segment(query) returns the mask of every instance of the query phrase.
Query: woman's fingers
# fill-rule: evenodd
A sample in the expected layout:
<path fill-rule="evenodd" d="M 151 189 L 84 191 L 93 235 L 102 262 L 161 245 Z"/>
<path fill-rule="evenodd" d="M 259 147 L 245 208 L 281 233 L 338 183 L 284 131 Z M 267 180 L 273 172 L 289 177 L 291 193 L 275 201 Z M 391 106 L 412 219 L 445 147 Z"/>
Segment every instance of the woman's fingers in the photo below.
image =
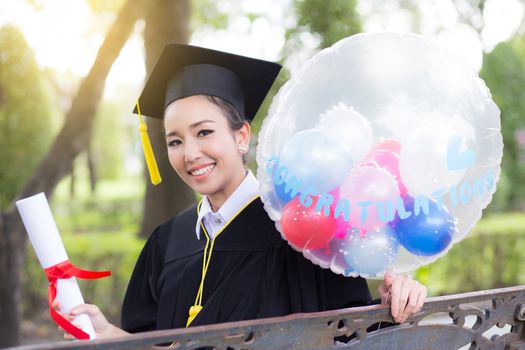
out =
<path fill-rule="evenodd" d="M 90 316 L 97 316 L 101 314 L 101 312 L 99 308 L 95 305 L 89 304 L 81 304 L 71 309 L 71 314 L 76 315 L 82 314 L 85 313 L 89 315 Z"/>
<path fill-rule="evenodd" d="M 384 274 L 384 279 L 383 281 L 378 288 L 379 295 L 381 299 L 381 303 L 384 304 L 389 304 L 391 286 L 394 280 L 394 276 L 390 273 L 388 272 Z"/>
<path fill-rule="evenodd" d="M 426 287 L 422 285 L 418 282 L 416 282 L 419 286 L 419 292 L 417 296 L 416 307 L 414 313 L 419 312 L 424 304 L 424 303 L 426 300 L 427 295 L 427 291 Z"/>
<path fill-rule="evenodd" d="M 72 315 L 87 314 L 90 318 L 96 333 L 102 333 L 107 331 L 111 328 L 111 324 L 107 320 L 106 318 L 100 310 L 96 305 L 88 304 L 80 304 L 71 310 Z"/>
<path fill-rule="evenodd" d="M 403 318 L 404 311 L 407 303 L 409 292 L 406 288 L 409 288 L 410 280 L 408 280 L 407 276 L 402 276 L 393 282 L 392 297 L 393 300 L 397 300 L 395 308 L 394 306 L 394 302 L 392 302 L 392 315 L 396 322 L 401 322 Z"/>
<path fill-rule="evenodd" d="M 405 322 L 408 317 L 420 310 L 426 298 L 426 288 L 418 282 L 413 280 L 410 276 L 398 276 L 393 282 L 391 288 L 391 314 L 395 321 L 400 323 Z"/>
<path fill-rule="evenodd" d="M 408 290 L 408 296 L 407 300 L 406 305 L 402 313 L 402 316 L 400 321 L 401 323 L 405 322 L 408 317 L 418 311 L 419 311 L 417 308 L 417 304 L 418 298 L 420 291 L 416 284 L 417 282 L 413 281 L 412 282 L 409 289 Z"/>
<path fill-rule="evenodd" d="M 391 314 L 394 319 L 397 323 L 400 305 L 400 300 L 399 298 L 401 287 L 400 279 L 403 277 L 399 276 L 393 281 L 393 282 L 390 289 L 391 307 Z"/>

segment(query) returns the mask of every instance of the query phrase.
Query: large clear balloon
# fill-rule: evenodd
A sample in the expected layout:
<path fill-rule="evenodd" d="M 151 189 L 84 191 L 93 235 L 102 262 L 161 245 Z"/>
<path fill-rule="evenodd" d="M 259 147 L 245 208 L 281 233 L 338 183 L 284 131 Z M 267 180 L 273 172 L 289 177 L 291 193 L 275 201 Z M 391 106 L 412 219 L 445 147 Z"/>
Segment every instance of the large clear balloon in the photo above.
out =
<path fill-rule="evenodd" d="M 315 55 L 284 85 L 274 99 L 261 129 L 257 151 L 258 175 L 261 185 L 261 197 L 268 213 L 290 244 L 315 263 L 347 276 L 381 277 L 385 271 L 406 272 L 436 260 L 467 235 L 481 216 L 481 212 L 490 202 L 499 178 L 503 146 L 500 128 L 499 111 L 484 83 L 472 69 L 434 42 L 418 35 L 408 34 L 380 33 L 356 35 L 343 40 Z"/>

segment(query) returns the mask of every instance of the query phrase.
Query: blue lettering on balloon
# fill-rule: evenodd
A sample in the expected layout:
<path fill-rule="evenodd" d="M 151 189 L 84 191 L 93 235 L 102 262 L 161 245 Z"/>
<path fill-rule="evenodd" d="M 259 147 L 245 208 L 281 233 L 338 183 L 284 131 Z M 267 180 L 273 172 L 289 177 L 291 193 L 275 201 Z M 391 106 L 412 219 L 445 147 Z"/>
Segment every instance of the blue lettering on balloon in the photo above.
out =
<path fill-rule="evenodd" d="M 414 215 L 418 216 L 422 211 L 424 215 L 429 215 L 429 206 L 432 199 L 439 210 L 444 210 L 444 205 L 445 195 L 448 194 L 450 203 L 452 209 L 460 204 L 467 205 L 476 196 L 483 196 L 485 189 L 490 190 L 495 186 L 495 174 L 491 171 L 484 175 L 475 179 L 471 182 L 464 182 L 459 185 L 459 192 L 457 186 L 453 186 L 432 192 L 431 199 L 423 195 L 419 195 L 414 198 L 414 203 L 413 207 Z M 292 198 L 300 193 L 300 203 L 307 208 L 311 206 L 314 202 L 314 196 L 318 193 L 313 186 L 302 187 L 302 181 L 293 175 L 289 176 L 289 172 L 287 168 L 283 166 L 277 167 L 278 160 L 273 158 L 266 163 L 266 171 L 270 174 L 275 185 L 279 186 L 285 183 L 284 192 Z M 390 222 L 394 219 L 396 211 L 400 220 L 406 219 L 412 215 L 412 212 L 406 209 L 403 197 L 399 196 L 396 199 L 396 205 L 391 201 L 362 201 L 355 203 L 361 208 L 360 220 L 363 224 L 368 220 L 370 207 L 374 205 L 376 206 L 378 217 L 381 222 Z M 342 216 L 345 221 L 349 222 L 351 205 L 348 199 L 342 197 L 334 204 L 334 195 L 324 192 L 317 198 L 316 212 L 321 212 L 326 216 L 331 215 L 331 206 L 335 204 L 335 210 L 333 210 L 333 215 L 336 219 Z"/>
<path fill-rule="evenodd" d="M 283 184 L 284 183 L 285 183 L 287 175 L 288 175 L 288 169 L 285 167 L 280 166 L 274 173 L 273 180 L 274 184 L 278 186 Z"/>
<path fill-rule="evenodd" d="M 294 176 L 292 175 L 289 180 L 287 180 L 285 185 L 284 192 L 286 194 L 291 193 L 288 195 L 292 198 L 294 198 L 301 190 L 301 185 L 302 185 L 301 181 Z"/>
<path fill-rule="evenodd" d="M 334 217 L 337 219 L 342 213 L 344 220 L 348 222 L 350 218 L 350 205 L 349 201 L 345 198 L 341 198 L 337 203 L 334 213 Z"/>
<path fill-rule="evenodd" d="M 465 182 L 461 184 L 459 192 L 460 192 L 460 200 L 462 204 L 468 204 L 470 201 L 472 197 L 472 190 L 471 186 L 469 182 Z"/>
<path fill-rule="evenodd" d="M 482 177 L 474 179 L 473 188 L 472 193 L 473 191 L 473 196 L 477 195 L 482 196 L 484 192 L 484 178 Z"/>
<path fill-rule="evenodd" d="M 415 216 L 418 216 L 422 208 L 424 214 L 427 215 L 429 214 L 429 201 L 427 197 L 423 195 L 418 195 L 414 200 L 414 212 Z"/>
<path fill-rule="evenodd" d="M 412 214 L 412 212 L 406 210 L 404 202 L 402 197 L 398 196 L 397 199 L 397 212 L 400 219 L 403 220 L 411 216 Z"/>
<path fill-rule="evenodd" d="M 394 218 L 395 212 L 393 204 L 390 200 L 386 200 L 388 201 L 380 201 L 376 202 L 377 211 L 379 220 L 382 222 L 386 223 L 392 221 Z M 386 211 L 385 209 L 386 206 Z"/>
<path fill-rule="evenodd" d="M 445 189 L 442 189 L 435 191 L 432 193 L 432 197 L 436 202 L 436 206 L 439 210 L 443 210 L 443 196 L 446 192 L 446 190 Z"/>
<path fill-rule="evenodd" d="M 330 214 L 330 206 L 332 203 L 334 199 L 332 195 L 328 193 L 324 192 L 319 196 L 316 206 L 316 211 L 317 213 L 321 212 L 322 209 L 323 211 L 325 216 L 329 216 Z"/>
<path fill-rule="evenodd" d="M 361 217 L 361 222 L 364 223 L 367 221 L 368 217 L 368 207 L 373 203 L 370 201 L 361 201 L 356 204 L 360 207 L 361 207 L 361 214 L 360 219 Z"/>
<path fill-rule="evenodd" d="M 495 184 L 494 179 L 494 174 L 492 172 L 488 172 L 485 178 L 487 182 L 488 188 L 488 190 L 491 190 Z"/>
<path fill-rule="evenodd" d="M 316 193 L 316 189 L 311 186 L 306 186 L 305 188 L 301 190 L 300 201 L 301 204 L 306 208 L 310 207 L 311 206 L 313 202 L 312 195 Z"/>
<path fill-rule="evenodd" d="M 266 170 L 268 174 L 272 175 L 274 172 L 278 161 L 277 157 L 273 156 L 267 161 L 266 166 Z"/>

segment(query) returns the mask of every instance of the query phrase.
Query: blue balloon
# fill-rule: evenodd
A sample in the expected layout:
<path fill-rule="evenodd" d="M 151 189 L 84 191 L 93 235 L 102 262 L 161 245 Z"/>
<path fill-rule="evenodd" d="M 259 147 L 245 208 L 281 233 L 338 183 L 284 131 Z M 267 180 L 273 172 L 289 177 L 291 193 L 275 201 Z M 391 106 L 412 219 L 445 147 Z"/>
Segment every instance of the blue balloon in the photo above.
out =
<path fill-rule="evenodd" d="M 383 273 L 391 267 L 397 256 L 399 245 L 395 233 L 390 226 L 386 225 L 376 230 L 368 231 L 364 237 L 360 237 L 360 230 L 355 228 L 351 229 L 349 234 L 345 240 L 345 244 L 343 250 L 343 256 L 350 268 L 358 274 L 368 276 L 374 276 Z"/>
<path fill-rule="evenodd" d="M 300 192 L 314 194 L 319 194 L 323 192 L 328 192 L 339 186 L 352 167 L 352 161 L 350 153 L 344 145 L 338 140 L 317 129 L 309 129 L 296 133 L 283 147 L 279 156 L 279 169 L 276 170 L 285 176 L 285 183 L 295 188 L 296 192 Z M 273 182 L 278 186 L 285 184 Z M 283 196 L 283 200 L 286 200 L 286 196 Z M 284 195 L 284 188 L 282 192 Z"/>
<path fill-rule="evenodd" d="M 455 226 L 452 216 L 443 207 L 440 211 L 435 202 L 431 201 L 428 207 L 428 212 L 420 211 L 416 216 L 414 210 L 414 201 L 410 199 L 405 202 L 406 212 L 411 214 L 410 216 L 401 220 L 399 218 L 393 225 L 400 244 L 413 254 L 421 256 L 430 256 L 435 255 L 443 251 L 451 244 Z"/>

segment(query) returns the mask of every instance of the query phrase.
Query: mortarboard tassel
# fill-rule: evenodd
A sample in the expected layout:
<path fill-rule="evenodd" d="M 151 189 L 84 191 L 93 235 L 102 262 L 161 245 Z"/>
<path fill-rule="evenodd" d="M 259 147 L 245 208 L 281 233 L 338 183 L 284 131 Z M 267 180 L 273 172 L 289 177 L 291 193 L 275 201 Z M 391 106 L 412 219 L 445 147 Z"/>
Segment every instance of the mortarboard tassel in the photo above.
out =
<path fill-rule="evenodd" d="M 151 183 L 154 185 L 158 185 L 162 181 L 157 165 L 153 152 L 151 144 L 147 132 L 147 126 L 144 122 L 141 114 L 139 104 L 137 99 L 136 104 L 140 122 L 139 127 L 143 149 L 145 157 L 147 167 L 149 172 Z"/>

